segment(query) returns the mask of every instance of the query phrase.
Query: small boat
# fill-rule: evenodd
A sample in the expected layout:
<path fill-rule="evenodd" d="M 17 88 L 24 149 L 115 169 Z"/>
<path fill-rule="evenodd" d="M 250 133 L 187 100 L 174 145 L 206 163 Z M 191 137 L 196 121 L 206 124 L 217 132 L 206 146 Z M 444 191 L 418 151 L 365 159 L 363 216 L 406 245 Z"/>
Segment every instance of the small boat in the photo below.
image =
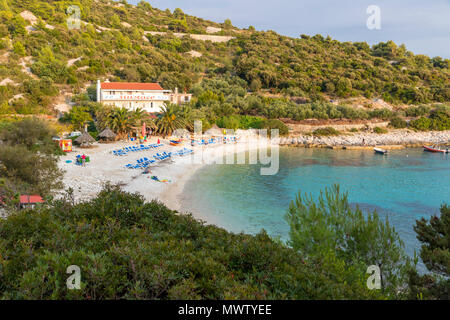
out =
<path fill-rule="evenodd" d="M 425 151 L 437 153 L 449 153 L 449 149 L 442 149 L 438 146 L 433 146 L 431 147 L 427 146 L 423 146 L 424 150 Z"/>
<path fill-rule="evenodd" d="M 171 146 L 177 146 L 181 145 L 182 141 L 183 140 L 171 140 L 169 141 Z"/>
<path fill-rule="evenodd" d="M 380 148 L 374 148 L 375 153 L 382 154 L 384 155 L 388 153 L 388 151 Z"/>

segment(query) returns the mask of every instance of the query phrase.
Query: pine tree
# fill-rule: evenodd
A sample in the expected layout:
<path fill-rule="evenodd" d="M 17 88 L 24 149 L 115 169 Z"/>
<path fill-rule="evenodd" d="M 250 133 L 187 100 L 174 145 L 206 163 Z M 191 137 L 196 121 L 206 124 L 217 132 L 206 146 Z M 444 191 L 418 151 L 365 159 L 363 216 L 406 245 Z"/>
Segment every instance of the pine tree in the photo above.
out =
<path fill-rule="evenodd" d="M 427 268 L 432 273 L 420 276 L 415 272 L 410 275 L 411 298 L 445 299 L 446 300 L 450 299 L 450 206 L 444 205 L 440 209 L 441 214 L 440 217 L 436 216 L 432 216 L 429 221 L 425 219 L 417 220 L 414 229 L 417 234 L 418 240 L 422 243 L 420 252 L 420 256 Z"/>

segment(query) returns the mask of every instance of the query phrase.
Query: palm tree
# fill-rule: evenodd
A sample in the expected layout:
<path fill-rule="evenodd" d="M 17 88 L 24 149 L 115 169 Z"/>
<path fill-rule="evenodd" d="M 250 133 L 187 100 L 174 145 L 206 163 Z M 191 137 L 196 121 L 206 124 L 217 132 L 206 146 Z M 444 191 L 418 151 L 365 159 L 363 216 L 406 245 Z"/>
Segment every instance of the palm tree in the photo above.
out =
<path fill-rule="evenodd" d="M 178 105 L 170 103 L 165 103 L 162 111 L 158 117 L 156 121 L 157 131 L 165 136 L 171 135 L 176 129 L 186 128 L 187 122 L 182 113 L 182 109 Z"/>
<path fill-rule="evenodd" d="M 113 108 L 108 116 L 107 125 L 120 136 L 126 135 L 132 128 L 134 124 L 134 120 L 131 114 L 127 109 L 122 107 L 122 108 Z"/>
<path fill-rule="evenodd" d="M 136 126 L 138 126 L 142 125 L 143 120 L 145 117 L 146 113 L 143 109 L 139 108 L 136 108 L 132 113 L 132 117 L 134 121 Z"/>

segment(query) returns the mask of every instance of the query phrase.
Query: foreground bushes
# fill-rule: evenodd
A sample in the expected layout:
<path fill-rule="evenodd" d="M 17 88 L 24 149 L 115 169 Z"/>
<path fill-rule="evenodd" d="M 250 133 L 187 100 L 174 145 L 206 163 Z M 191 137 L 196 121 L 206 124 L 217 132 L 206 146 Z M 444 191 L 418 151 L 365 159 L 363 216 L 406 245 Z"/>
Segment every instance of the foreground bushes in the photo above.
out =
<path fill-rule="evenodd" d="M 51 207 L 13 213 L 8 219 L 0 221 L 0 298 L 9 299 L 220 299 L 353 299 L 380 298 L 380 292 L 367 290 L 364 279 L 347 278 L 340 274 L 345 271 L 330 261 L 325 264 L 314 264 L 304 256 L 270 238 L 263 232 L 255 236 L 241 234 L 235 235 L 213 226 L 206 226 L 187 215 L 179 215 L 157 202 L 145 203 L 141 196 L 120 191 L 117 187 L 106 186 L 98 197 L 88 202 L 74 204 L 69 194 L 65 200 L 54 202 Z M 81 269 L 81 290 L 67 290 L 66 285 L 66 268 L 70 265 L 78 265 Z"/>
<path fill-rule="evenodd" d="M 339 186 L 335 185 L 331 190 L 327 188 L 320 195 L 317 201 L 313 200 L 312 196 L 298 194 L 295 200 L 291 202 L 286 218 L 290 226 L 290 244 L 294 249 L 313 260 L 317 260 L 324 264 L 331 264 L 335 267 L 339 266 L 343 269 L 339 274 L 344 282 L 348 279 L 364 279 L 368 266 L 375 265 L 380 268 L 381 277 L 380 282 L 381 290 L 387 295 L 399 298 L 407 292 L 406 287 L 408 271 L 415 269 L 404 251 L 404 245 L 399 235 L 386 219 L 381 219 L 376 212 L 364 214 L 359 208 L 353 209 L 350 205 L 347 192 L 341 193 Z"/>

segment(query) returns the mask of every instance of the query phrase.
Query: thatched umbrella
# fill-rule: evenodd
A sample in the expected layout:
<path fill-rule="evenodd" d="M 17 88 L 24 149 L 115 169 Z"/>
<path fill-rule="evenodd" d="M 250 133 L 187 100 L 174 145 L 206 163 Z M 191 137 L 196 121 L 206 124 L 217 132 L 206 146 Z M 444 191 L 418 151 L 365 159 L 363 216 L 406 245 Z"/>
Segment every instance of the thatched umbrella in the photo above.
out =
<path fill-rule="evenodd" d="M 98 136 L 101 139 L 107 141 L 112 141 L 116 138 L 116 134 L 111 130 L 108 127 L 102 131 Z"/>
<path fill-rule="evenodd" d="M 205 135 L 218 136 L 222 135 L 222 131 L 215 123 L 212 127 L 205 132 Z"/>
<path fill-rule="evenodd" d="M 82 146 L 88 145 L 96 141 L 89 133 L 85 131 L 83 134 L 73 141 Z"/>

